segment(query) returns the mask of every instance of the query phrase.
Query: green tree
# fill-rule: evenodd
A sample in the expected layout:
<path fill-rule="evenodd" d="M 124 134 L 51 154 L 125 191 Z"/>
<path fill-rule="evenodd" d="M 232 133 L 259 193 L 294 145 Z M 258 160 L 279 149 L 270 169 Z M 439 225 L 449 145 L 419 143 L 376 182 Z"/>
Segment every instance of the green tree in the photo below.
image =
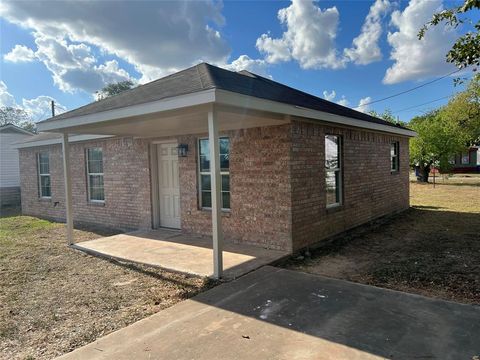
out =
<path fill-rule="evenodd" d="M 480 19 L 474 25 L 472 20 L 467 18 L 465 14 L 471 11 L 478 11 L 480 8 L 480 0 L 464 0 L 463 4 L 459 6 L 444 10 L 434 14 L 431 20 L 420 29 L 418 36 L 420 40 L 424 37 L 429 28 L 436 26 L 444 22 L 450 26 L 455 28 L 467 22 L 473 25 L 474 31 L 468 31 L 459 37 L 446 55 L 447 61 L 454 64 L 459 68 L 465 68 L 469 66 L 473 66 L 475 70 L 480 64 Z"/>
<path fill-rule="evenodd" d="M 448 171 L 450 165 L 449 161 L 452 156 L 460 151 L 464 146 L 461 140 L 458 139 L 451 126 L 444 121 L 440 115 L 438 109 L 425 115 L 413 118 L 409 124 L 410 128 L 417 132 L 417 137 L 410 139 L 410 159 L 411 163 L 418 171 L 418 175 L 417 179 L 421 182 L 428 182 L 429 174 L 431 169 L 434 164 L 442 171 Z"/>
<path fill-rule="evenodd" d="M 457 136 L 463 139 L 465 147 L 467 148 L 471 146 L 480 144 L 480 74 L 476 74 L 468 85 L 466 90 L 455 95 L 441 111 L 441 116 L 452 121 L 458 132 Z"/>
<path fill-rule="evenodd" d="M 30 118 L 28 114 L 25 110 L 19 108 L 9 107 L 0 107 L 0 127 L 8 124 L 12 124 L 19 127 L 23 128 L 29 131 L 36 132 L 36 127 L 34 122 Z"/>
<path fill-rule="evenodd" d="M 408 125 L 417 132 L 418 136 L 410 140 L 410 163 L 419 170 L 419 181 L 428 182 L 429 173 L 433 164 L 443 172 L 448 172 L 451 168 L 450 160 L 453 156 L 466 150 L 469 146 L 480 143 L 480 76 L 476 75 L 471 81 L 465 91 L 459 93 L 450 100 L 448 104 L 425 115 L 413 118 Z"/>
<path fill-rule="evenodd" d="M 373 110 L 369 111 L 368 114 L 373 116 L 379 118 L 396 125 L 406 126 L 407 124 L 394 116 L 391 110 L 387 109 L 382 113 L 378 113 L 377 111 Z"/>
<path fill-rule="evenodd" d="M 129 80 L 125 80 L 127 81 L 123 81 L 115 83 L 111 83 L 107 85 L 99 91 L 96 92 L 97 96 L 97 100 L 99 100 L 119 94 L 134 87 L 134 83 Z"/>

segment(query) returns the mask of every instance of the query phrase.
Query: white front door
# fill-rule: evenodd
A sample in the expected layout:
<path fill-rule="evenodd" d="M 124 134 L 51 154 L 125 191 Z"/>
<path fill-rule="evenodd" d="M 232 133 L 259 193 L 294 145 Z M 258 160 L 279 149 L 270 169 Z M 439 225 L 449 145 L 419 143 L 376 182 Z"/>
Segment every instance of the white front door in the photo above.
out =
<path fill-rule="evenodd" d="M 177 228 L 179 229 L 181 225 L 180 220 L 180 207 L 179 184 L 178 157 L 176 143 L 166 143 L 157 145 L 158 173 L 159 199 L 160 225 L 162 227 Z"/>

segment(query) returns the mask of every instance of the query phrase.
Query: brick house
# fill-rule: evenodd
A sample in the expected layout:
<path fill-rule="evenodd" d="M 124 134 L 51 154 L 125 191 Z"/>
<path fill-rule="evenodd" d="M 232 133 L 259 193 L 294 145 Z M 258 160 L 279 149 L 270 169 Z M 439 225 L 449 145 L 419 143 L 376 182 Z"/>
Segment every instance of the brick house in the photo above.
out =
<path fill-rule="evenodd" d="M 68 236 L 71 243 L 73 222 L 95 223 L 125 230 L 165 227 L 177 228 L 186 233 L 212 235 L 217 260 L 216 273 L 221 272 L 222 239 L 292 252 L 368 221 L 409 207 L 409 180 L 408 139 L 416 134 L 410 130 L 305 93 L 245 71 L 235 73 L 203 63 L 117 95 L 59 115 L 38 124 L 41 134 L 20 145 L 20 164 L 23 213 L 67 222 Z"/>

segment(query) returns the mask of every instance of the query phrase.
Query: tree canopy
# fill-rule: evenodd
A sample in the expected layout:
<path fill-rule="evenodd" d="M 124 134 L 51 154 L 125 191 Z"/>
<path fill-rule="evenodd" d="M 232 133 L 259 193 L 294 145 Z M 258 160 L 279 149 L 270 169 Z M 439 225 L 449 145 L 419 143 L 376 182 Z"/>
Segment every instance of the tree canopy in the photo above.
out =
<path fill-rule="evenodd" d="M 446 55 L 446 60 L 451 63 L 455 64 L 459 68 L 465 68 L 469 66 L 473 66 L 475 71 L 480 64 L 480 19 L 475 23 L 464 14 L 480 9 L 480 0 L 464 0 L 463 4 L 459 6 L 444 10 L 434 14 L 431 20 L 421 28 L 418 34 L 418 38 L 422 40 L 429 28 L 436 26 L 444 22 L 448 25 L 455 28 L 467 22 L 473 25 L 474 31 L 468 31 L 459 37 Z"/>
<path fill-rule="evenodd" d="M 26 111 L 22 109 L 18 108 L 10 107 L 0 107 L 0 127 L 8 124 L 12 124 L 19 127 L 23 128 L 29 131 L 36 132 L 36 128 L 35 123 L 31 121 L 30 117 Z"/>
<path fill-rule="evenodd" d="M 127 81 L 123 81 L 115 83 L 111 83 L 102 88 L 101 90 L 96 92 L 97 96 L 97 100 L 103 99 L 109 97 L 119 94 L 134 87 L 134 83 L 129 80 L 125 80 Z"/>
<path fill-rule="evenodd" d="M 410 158 L 411 164 L 418 167 L 422 174 L 424 181 L 428 181 L 428 174 L 432 166 L 438 167 L 443 172 L 447 172 L 451 167 L 451 160 L 453 156 L 464 151 L 469 147 L 480 142 L 480 75 L 476 75 L 471 81 L 465 91 L 459 93 L 452 98 L 447 105 L 421 116 L 413 118 L 407 125 L 418 133 L 417 137 L 410 140 Z"/>
<path fill-rule="evenodd" d="M 380 113 L 374 110 L 369 111 L 368 114 L 373 116 L 379 118 L 396 125 L 406 126 L 406 122 L 400 120 L 394 116 L 391 110 L 387 109 L 382 113 Z"/>

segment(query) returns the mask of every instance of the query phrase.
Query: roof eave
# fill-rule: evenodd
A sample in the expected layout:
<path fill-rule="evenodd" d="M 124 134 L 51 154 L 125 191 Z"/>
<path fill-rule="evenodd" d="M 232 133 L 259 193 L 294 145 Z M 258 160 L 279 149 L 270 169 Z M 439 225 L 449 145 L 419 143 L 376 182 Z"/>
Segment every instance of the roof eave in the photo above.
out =
<path fill-rule="evenodd" d="M 199 105 L 211 103 L 215 102 L 215 89 L 209 89 L 203 91 L 182 95 L 145 103 L 101 112 L 97 113 L 60 119 L 50 119 L 37 124 L 38 130 L 44 132 L 67 132 L 69 128 L 115 120 L 173 110 Z"/>
<path fill-rule="evenodd" d="M 228 105 L 248 108 L 256 110 L 274 112 L 279 113 L 326 122 L 377 131 L 390 133 L 410 137 L 414 137 L 418 134 L 411 130 L 388 125 L 380 124 L 357 119 L 315 110 L 293 105 L 259 98 L 218 89 L 216 93 L 216 103 Z"/>
<path fill-rule="evenodd" d="M 354 127 L 412 137 L 417 136 L 414 131 L 402 128 L 370 122 L 302 107 L 237 93 L 220 89 L 209 89 L 202 91 L 168 98 L 160 100 L 87 115 L 71 117 L 65 119 L 51 120 L 38 123 L 38 130 L 44 132 L 68 132 L 68 129 L 86 125 L 96 124 L 109 121 L 179 109 L 212 103 L 234 106 L 242 108 L 283 114 Z"/>

